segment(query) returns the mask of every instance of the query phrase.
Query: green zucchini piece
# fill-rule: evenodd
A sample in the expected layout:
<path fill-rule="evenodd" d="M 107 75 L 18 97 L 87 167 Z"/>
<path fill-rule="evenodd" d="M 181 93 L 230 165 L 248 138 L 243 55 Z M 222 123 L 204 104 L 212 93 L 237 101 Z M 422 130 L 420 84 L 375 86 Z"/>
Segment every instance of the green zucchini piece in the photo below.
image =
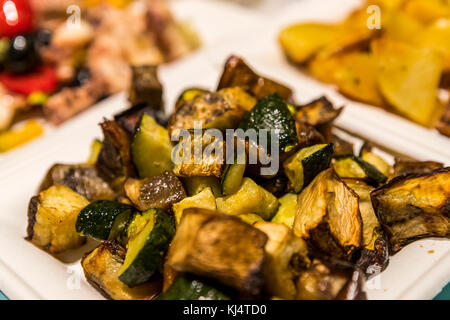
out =
<path fill-rule="evenodd" d="M 217 210 L 219 213 L 231 215 L 237 215 L 253 213 L 259 215 L 262 219 L 267 220 L 271 219 L 278 209 L 278 199 L 272 194 L 257 184 L 249 178 L 244 178 L 239 190 L 235 193 L 226 197 L 216 198 Z"/>
<path fill-rule="evenodd" d="M 387 177 L 388 176 L 390 176 L 391 171 L 391 167 L 383 158 L 371 151 L 364 148 L 362 148 L 360 152 L 360 158 L 373 166 L 380 172 Z"/>
<path fill-rule="evenodd" d="M 133 214 L 134 208 L 129 205 L 110 200 L 97 200 L 88 205 L 80 211 L 76 223 L 76 231 L 80 234 L 101 240 L 108 240 L 115 239 L 122 231 L 131 215 Z"/>
<path fill-rule="evenodd" d="M 243 118 L 239 126 L 242 130 L 255 129 L 258 133 L 258 130 L 263 129 L 268 130 L 268 143 L 267 150 L 270 150 L 270 139 L 271 130 L 279 129 L 279 142 L 280 154 L 291 150 L 298 144 L 298 140 L 295 122 L 293 117 L 287 105 L 278 94 L 270 94 L 261 99 L 257 103 Z"/>
<path fill-rule="evenodd" d="M 293 192 L 298 193 L 312 181 L 318 173 L 328 168 L 330 165 L 333 153 L 333 144 L 320 144 L 305 148 L 303 148 L 284 162 L 283 165 L 285 173 L 289 180 L 289 187 Z"/>
<path fill-rule="evenodd" d="M 94 165 L 96 163 L 102 147 L 102 143 L 100 140 L 96 139 L 91 143 L 89 159 L 88 157 L 87 164 Z"/>
<path fill-rule="evenodd" d="M 177 277 L 173 282 L 169 288 L 157 299 L 159 300 L 229 300 L 230 298 L 222 292 L 200 280 L 189 275 L 185 274 Z"/>
<path fill-rule="evenodd" d="M 292 229 L 296 213 L 297 199 L 297 194 L 289 193 L 279 199 L 280 205 L 279 209 L 274 217 L 271 222 L 285 225 Z"/>
<path fill-rule="evenodd" d="M 226 165 L 223 175 L 222 180 L 222 192 L 225 196 L 233 194 L 238 191 L 242 183 L 245 171 L 246 165 L 245 163 L 238 163 L 235 161 L 236 163 Z"/>
<path fill-rule="evenodd" d="M 358 157 L 354 156 L 340 156 L 335 159 L 335 163 L 333 165 L 334 169 L 338 175 L 342 178 L 354 178 L 363 179 L 369 182 L 373 182 L 377 184 L 386 182 L 387 177 L 371 164 L 365 161 Z"/>
<path fill-rule="evenodd" d="M 175 233 L 174 221 L 172 217 L 161 210 L 155 209 L 149 209 L 143 216 L 147 221 L 142 230 L 129 239 L 127 252 L 124 263 L 119 272 L 119 280 L 131 287 L 133 287 L 146 282 L 157 272 L 162 264 L 163 256 L 168 248 L 171 241 Z"/>
<path fill-rule="evenodd" d="M 239 219 L 240 218 L 245 222 L 251 225 L 252 225 L 257 222 L 261 221 L 265 221 L 258 215 L 254 214 L 250 213 L 251 214 L 246 214 L 238 215 Z"/>
<path fill-rule="evenodd" d="M 188 196 L 193 196 L 201 192 L 204 188 L 210 187 L 215 197 L 220 197 L 222 194 L 221 189 L 221 185 L 219 179 L 213 176 L 194 176 L 190 177 L 184 178 L 182 180 L 184 184 Z"/>
<path fill-rule="evenodd" d="M 172 171 L 172 162 L 171 158 L 172 146 L 169 135 L 166 129 L 161 126 L 150 116 L 144 113 L 138 126 L 131 145 L 131 153 L 132 159 L 141 178 L 151 177 L 156 175 L 161 174 L 165 171 Z"/>

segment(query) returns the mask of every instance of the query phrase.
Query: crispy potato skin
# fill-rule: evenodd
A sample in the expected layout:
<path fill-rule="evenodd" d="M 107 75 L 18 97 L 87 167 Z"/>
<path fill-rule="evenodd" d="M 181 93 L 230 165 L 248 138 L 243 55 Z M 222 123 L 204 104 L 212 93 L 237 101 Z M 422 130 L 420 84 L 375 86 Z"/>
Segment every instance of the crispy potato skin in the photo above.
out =
<path fill-rule="evenodd" d="M 252 295 L 257 295 L 261 292 L 263 284 L 263 269 L 265 256 L 264 247 L 267 241 L 267 236 L 261 231 L 244 222 L 239 218 L 233 216 L 221 215 L 210 211 L 199 209 L 186 209 L 184 213 L 179 227 L 169 250 L 167 263 L 175 270 L 181 272 L 189 272 L 197 275 L 215 279 L 219 282 Z"/>
<path fill-rule="evenodd" d="M 150 300 L 155 298 L 161 291 L 162 281 L 160 280 L 143 284 L 134 288 L 130 288 L 118 279 L 119 270 L 125 258 L 125 250 L 120 246 L 114 242 L 106 241 L 89 253 L 85 255 L 81 262 L 86 278 L 90 284 L 94 286 L 98 291 L 108 299 L 121 300 Z"/>
<path fill-rule="evenodd" d="M 429 237 L 439 237 L 450 238 L 450 168 L 443 168 L 430 173 L 420 174 L 413 174 L 395 178 L 388 183 L 371 192 L 371 197 L 374 208 L 382 226 L 389 240 L 391 252 L 395 253 L 408 244 L 416 240 Z"/>

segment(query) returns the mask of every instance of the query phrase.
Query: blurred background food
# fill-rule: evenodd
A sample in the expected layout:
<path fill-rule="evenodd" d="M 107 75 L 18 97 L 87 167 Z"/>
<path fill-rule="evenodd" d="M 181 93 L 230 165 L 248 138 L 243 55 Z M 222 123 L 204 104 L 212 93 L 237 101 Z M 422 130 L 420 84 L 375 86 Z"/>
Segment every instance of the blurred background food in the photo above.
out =
<path fill-rule="evenodd" d="M 450 2 L 439 0 L 368 0 L 357 10 L 352 13 L 342 21 L 334 24 L 304 23 L 288 26 L 279 33 L 279 41 L 289 60 L 296 64 L 303 70 L 323 82 L 336 85 L 340 92 L 353 99 L 382 107 L 389 111 L 399 114 L 425 127 L 435 127 L 444 135 L 450 136 L 450 106 L 448 100 L 450 85 Z"/>
<path fill-rule="evenodd" d="M 175 21 L 165 0 L 0 0 L 0 85 L 0 152 L 6 151 L 40 135 L 43 131 L 39 122 L 24 123 L 24 120 L 38 116 L 53 124 L 58 125 L 91 106 L 102 98 L 127 89 L 131 80 L 131 66 L 156 65 L 180 58 L 199 46 L 199 40 L 189 26 Z M 14 123 L 21 123 L 18 128 L 10 129 Z"/>

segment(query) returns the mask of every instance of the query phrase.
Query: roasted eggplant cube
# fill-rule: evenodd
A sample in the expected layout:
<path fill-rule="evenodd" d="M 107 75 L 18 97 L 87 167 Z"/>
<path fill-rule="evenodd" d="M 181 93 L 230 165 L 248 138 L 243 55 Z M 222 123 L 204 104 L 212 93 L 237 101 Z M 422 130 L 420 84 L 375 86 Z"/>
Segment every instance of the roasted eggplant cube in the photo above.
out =
<path fill-rule="evenodd" d="M 298 279 L 297 286 L 297 300 L 361 300 L 366 299 L 366 295 L 363 290 L 364 276 L 359 270 L 352 265 L 347 263 L 326 259 L 314 259 L 309 269 L 303 272 Z"/>
<path fill-rule="evenodd" d="M 270 220 L 277 211 L 279 204 L 278 199 L 269 192 L 257 184 L 250 178 L 244 178 L 240 187 L 236 193 L 225 197 L 216 198 L 217 210 L 219 213 L 231 215 L 239 215 L 253 213 L 258 215 L 265 220 Z"/>
<path fill-rule="evenodd" d="M 186 193 L 180 180 L 171 172 L 166 172 L 152 177 L 140 180 L 129 178 L 125 183 L 124 187 L 126 195 L 131 201 L 135 207 L 142 211 L 152 208 L 158 208 L 166 211 L 170 210 L 173 204 L 182 200 L 186 197 Z"/>
<path fill-rule="evenodd" d="M 119 280 L 118 275 L 120 269 L 125 259 L 125 250 L 115 242 L 107 241 L 101 244 L 91 252 L 85 255 L 81 262 L 87 281 L 103 295 L 108 299 L 119 300 L 150 300 L 156 298 L 161 291 L 162 285 L 162 280 L 160 279 L 131 288 Z"/>
<path fill-rule="evenodd" d="M 371 193 L 371 198 L 375 211 L 386 234 L 389 240 L 390 246 L 392 253 L 398 252 L 402 248 L 413 241 L 429 237 L 437 237 L 450 238 L 450 168 L 444 168 L 425 174 L 401 176 L 394 179 Z"/>
<path fill-rule="evenodd" d="M 246 64 L 244 60 L 236 56 L 230 56 L 225 64 L 223 72 L 218 85 L 218 90 L 231 87 L 241 87 L 254 96 L 259 99 L 269 94 L 276 93 L 281 96 L 284 100 L 288 100 L 292 98 L 292 90 L 285 86 L 270 79 L 261 76 L 257 74 Z"/>
<path fill-rule="evenodd" d="M 119 178 L 131 176 L 131 177 L 135 177 L 135 170 L 131 160 L 130 147 L 131 141 L 128 133 L 115 121 L 105 121 L 100 124 L 104 137 L 101 150 L 96 163 L 96 167 L 101 177 L 111 184 Z"/>
<path fill-rule="evenodd" d="M 340 108 L 336 109 L 330 101 L 326 97 L 322 97 L 305 105 L 298 106 L 296 107 L 297 111 L 295 117 L 297 121 L 307 123 L 313 126 L 325 125 L 331 123 L 339 116 L 343 109 L 344 108 Z"/>
<path fill-rule="evenodd" d="M 27 239 L 37 246 L 53 254 L 61 253 L 67 250 L 77 248 L 81 246 L 85 243 L 85 238 L 79 235 L 76 231 L 75 225 L 79 211 L 89 204 L 87 199 L 65 186 L 53 186 L 48 189 L 43 191 L 37 196 L 31 198 L 28 209 L 28 216 Z"/>
<path fill-rule="evenodd" d="M 297 210 L 294 222 L 294 232 L 299 236 L 307 240 L 312 247 L 322 253 L 339 259 L 350 260 L 354 251 L 360 247 L 362 238 L 362 220 L 359 208 L 359 200 L 358 195 L 345 184 L 336 174 L 331 168 L 322 172 L 314 179 L 312 183 L 299 194 L 297 202 Z"/>
<path fill-rule="evenodd" d="M 76 226 L 77 232 L 85 236 L 88 236 L 100 240 L 112 240 L 120 236 L 127 223 L 132 217 L 135 209 L 129 205 L 110 200 L 98 200 L 91 203 L 81 210 L 77 217 Z"/>
<path fill-rule="evenodd" d="M 158 299 L 161 300 L 227 300 L 231 299 L 225 294 L 218 289 L 202 280 L 197 277 L 188 274 L 184 274 L 179 276 L 175 279 L 171 285 Z"/>
<path fill-rule="evenodd" d="M 162 126 L 166 127 L 168 123 L 168 118 L 163 110 L 157 110 L 153 109 L 146 104 L 138 104 L 140 105 L 135 105 L 115 115 L 114 116 L 114 120 L 131 135 L 133 135 L 140 120 L 144 113 L 154 118 L 157 123 Z"/>
<path fill-rule="evenodd" d="M 132 66 L 132 81 L 130 90 L 129 95 L 129 100 L 132 105 L 145 104 L 154 109 L 158 110 L 162 109 L 162 94 L 163 90 L 162 85 L 158 79 L 157 70 L 157 66 L 147 66 Z"/>
<path fill-rule="evenodd" d="M 387 266 L 389 259 L 388 242 L 383 231 L 373 208 L 370 196 L 371 192 L 374 188 L 366 184 L 364 181 L 356 179 L 344 179 L 345 184 L 352 189 L 359 197 L 359 207 L 363 223 L 362 246 L 357 254 L 356 263 L 359 268 L 367 275 L 370 275 L 378 273 L 384 270 Z"/>
<path fill-rule="evenodd" d="M 55 164 L 48 171 L 45 178 L 40 187 L 40 191 L 45 190 L 54 185 L 63 185 L 68 187 L 85 197 L 90 201 L 100 200 L 101 199 L 115 199 L 115 194 L 107 182 L 100 177 L 95 167 L 92 165 L 85 164 L 75 165 Z"/>
<path fill-rule="evenodd" d="M 430 161 L 412 161 L 396 159 L 394 166 L 394 172 L 393 176 L 395 177 L 400 176 L 404 176 L 410 174 L 425 174 L 443 168 L 443 164 L 438 162 Z"/>
<path fill-rule="evenodd" d="M 294 235 L 291 229 L 284 225 L 274 223 L 262 222 L 258 222 L 253 225 L 268 236 L 268 241 L 265 248 L 267 254 L 264 267 L 265 279 L 265 290 L 269 295 L 278 297 L 284 299 L 295 299 L 296 295 L 296 281 L 301 272 L 307 269 L 310 264 L 310 260 L 308 256 L 307 244 L 304 240 Z"/>
<path fill-rule="evenodd" d="M 182 272 L 187 272 L 213 279 L 225 285 L 250 294 L 256 295 L 260 293 L 264 282 L 263 268 L 265 255 L 264 250 L 268 237 L 261 231 L 253 227 L 236 217 L 218 214 L 214 212 L 198 209 L 189 209 L 184 211 L 183 217 L 169 250 L 167 263 L 176 270 Z"/>

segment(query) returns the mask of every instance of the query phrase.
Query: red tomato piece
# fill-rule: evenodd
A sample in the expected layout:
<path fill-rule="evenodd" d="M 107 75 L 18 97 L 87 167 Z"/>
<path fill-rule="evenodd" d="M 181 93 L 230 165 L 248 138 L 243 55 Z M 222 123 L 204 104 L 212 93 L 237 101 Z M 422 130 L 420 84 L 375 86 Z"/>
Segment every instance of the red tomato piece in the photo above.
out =
<path fill-rule="evenodd" d="M 33 31 L 33 11 L 30 4 L 28 0 L 0 0 L 0 37 L 12 37 L 16 35 L 21 34 L 27 33 Z"/>
<path fill-rule="evenodd" d="M 30 73 L 21 75 L 13 74 L 4 72 L 0 74 L 0 82 L 10 91 L 18 94 L 27 95 L 38 91 L 46 93 L 52 93 L 57 88 L 58 84 L 56 72 L 54 68 L 50 66 L 43 66 L 38 68 L 35 72 Z"/>

